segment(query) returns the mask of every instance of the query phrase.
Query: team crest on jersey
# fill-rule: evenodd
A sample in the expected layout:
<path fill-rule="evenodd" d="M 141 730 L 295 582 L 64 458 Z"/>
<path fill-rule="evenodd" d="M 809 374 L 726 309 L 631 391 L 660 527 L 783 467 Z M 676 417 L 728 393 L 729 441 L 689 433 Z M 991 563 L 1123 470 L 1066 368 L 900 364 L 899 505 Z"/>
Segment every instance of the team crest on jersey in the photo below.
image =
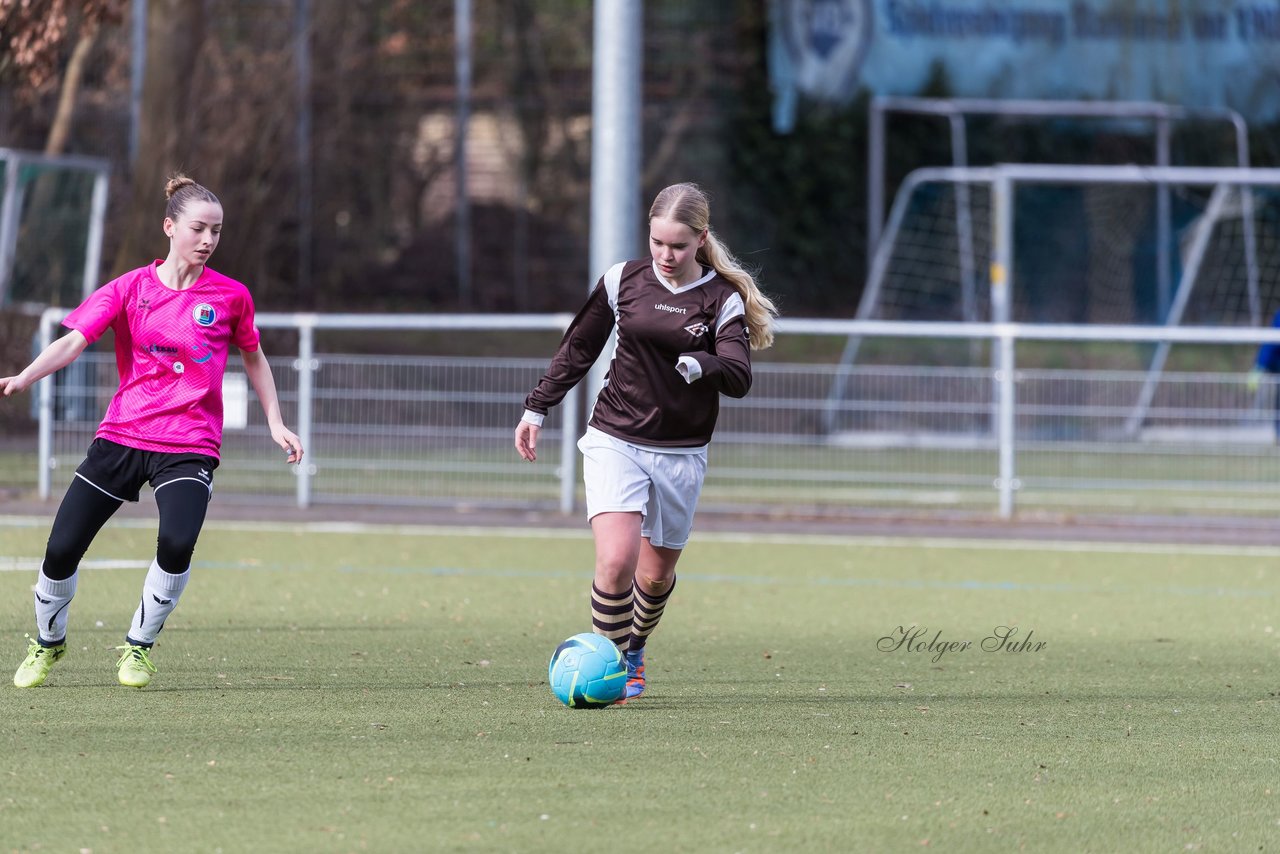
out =
<path fill-rule="evenodd" d="M 208 327 L 213 325 L 216 321 L 216 313 L 213 307 L 206 303 L 201 303 L 194 308 L 192 315 L 195 322 L 203 327 Z"/>
<path fill-rule="evenodd" d="M 697 322 L 683 327 L 685 331 L 689 332 L 693 337 L 698 338 L 709 332 L 709 326 L 703 322 Z"/>

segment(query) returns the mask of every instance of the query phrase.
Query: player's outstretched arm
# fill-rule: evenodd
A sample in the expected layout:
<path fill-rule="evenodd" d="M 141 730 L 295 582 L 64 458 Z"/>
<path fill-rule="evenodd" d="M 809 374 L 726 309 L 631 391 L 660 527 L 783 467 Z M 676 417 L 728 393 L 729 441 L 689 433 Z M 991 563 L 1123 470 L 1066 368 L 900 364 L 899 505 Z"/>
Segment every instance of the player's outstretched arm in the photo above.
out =
<path fill-rule="evenodd" d="M 88 345 L 87 340 L 81 332 L 73 330 L 49 344 L 22 372 L 14 376 L 0 377 L 0 394 L 7 396 L 27 390 L 34 383 L 66 366 L 76 359 Z"/>
<path fill-rule="evenodd" d="M 261 347 L 253 351 L 240 350 L 247 375 L 263 407 L 273 439 L 287 454 L 287 463 L 300 463 L 304 453 L 300 438 L 286 427 L 281 416 L 277 392 L 272 372 Z"/>

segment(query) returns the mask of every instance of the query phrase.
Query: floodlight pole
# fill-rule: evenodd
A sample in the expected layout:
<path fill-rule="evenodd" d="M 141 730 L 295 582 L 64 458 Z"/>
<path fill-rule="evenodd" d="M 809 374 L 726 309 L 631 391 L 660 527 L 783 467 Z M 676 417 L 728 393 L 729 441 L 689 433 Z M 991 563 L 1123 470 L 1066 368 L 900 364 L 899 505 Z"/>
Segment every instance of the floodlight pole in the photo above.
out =
<path fill-rule="evenodd" d="M 461 309 L 466 310 L 472 308 L 472 274 L 471 209 L 468 177 L 468 130 L 471 108 L 472 64 L 472 17 L 471 0 L 454 0 L 456 99 L 455 133 L 456 221 L 455 245 L 457 266 L 458 303 Z"/>
<path fill-rule="evenodd" d="M 128 150 L 129 164 L 133 165 L 137 157 L 142 109 L 143 88 L 146 66 L 146 55 L 148 0 L 132 0 L 131 7 L 130 33 L 131 37 L 130 84 L 129 92 L 130 120 Z"/>
<path fill-rule="evenodd" d="M 295 70 L 296 74 L 295 93 L 298 113 L 295 129 L 295 143 L 297 163 L 297 213 L 298 219 L 297 276 L 295 292 L 304 302 L 312 298 L 313 184 L 312 152 L 311 65 L 310 35 L 311 31 L 311 0 L 295 0 L 293 28 Z"/>
<path fill-rule="evenodd" d="M 638 0 L 594 0 L 593 82 L 590 217 L 589 290 L 611 265 L 636 257 L 640 224 L 638 215 L 640 170 L 642 1 Z M 589 374 L 584 409 L 590 413 L 613 351 L 612 339 Z M 576 429 L 576 425 L 565 425 L 567 429 Z"/>

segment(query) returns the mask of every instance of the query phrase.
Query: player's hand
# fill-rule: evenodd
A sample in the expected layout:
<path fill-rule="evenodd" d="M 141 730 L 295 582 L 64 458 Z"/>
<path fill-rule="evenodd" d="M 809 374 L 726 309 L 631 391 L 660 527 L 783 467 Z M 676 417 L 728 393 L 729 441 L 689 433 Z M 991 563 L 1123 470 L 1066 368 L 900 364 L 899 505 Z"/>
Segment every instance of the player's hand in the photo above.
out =
<path fill-rule="evenodd" d="M 273 439 L 286 453 L 286 462 L 290 464 L 299 463 L 303 457 L 304 451 L 299 437 L 288 429 L 281 427 L 273 431 Z"/>
<path fill-rule="evenodd" d="M 1259 387 L 1263 372 L 1260 368 L 1254 367 L 1246 374 L 1246 386 L 1250 392 L 1256 392 Z"/>
<path fill-rule="evenodd" d="M 521 457 L 527 461 L 536 461 L 536 453 L 537 437 L 541 427 L 522 420 L 518 423 L 514 437 L 514 445 Z"/>
<path fill-rule="evenodd" d="M 7 397 L 26 390 L 27 385 L 21 382 L 19 376 L 11 376 L 7 377 L 0 377 L 0 394 Z"/>

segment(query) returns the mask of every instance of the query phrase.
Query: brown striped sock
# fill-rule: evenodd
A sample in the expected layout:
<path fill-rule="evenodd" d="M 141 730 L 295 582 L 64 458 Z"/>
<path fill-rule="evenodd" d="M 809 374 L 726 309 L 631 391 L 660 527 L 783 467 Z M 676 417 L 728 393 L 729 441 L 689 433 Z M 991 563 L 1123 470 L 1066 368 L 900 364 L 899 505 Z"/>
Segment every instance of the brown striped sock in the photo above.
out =
<path fill-rule="evenodd" d="M 633 617 L 633 595 L 631 590 L 621 594 L 607 594 L 593 584 L 591 596 L 592 623 L 594 632 L 608 638 L 618 646 L 619 650 L 625 652 L 632 629 Z"/>
<path fill-rule="evenodd" d="M 638 650 L 644 648 L 648 637 L 656 628 L 661 618 L 666 605 L 675 587 L 675 577 L 666 592 L 656 597 L 648 596 L 637 586 L 633 586 L 634 600 L 634 613 L 629 644 L 624 649 Z"/>

